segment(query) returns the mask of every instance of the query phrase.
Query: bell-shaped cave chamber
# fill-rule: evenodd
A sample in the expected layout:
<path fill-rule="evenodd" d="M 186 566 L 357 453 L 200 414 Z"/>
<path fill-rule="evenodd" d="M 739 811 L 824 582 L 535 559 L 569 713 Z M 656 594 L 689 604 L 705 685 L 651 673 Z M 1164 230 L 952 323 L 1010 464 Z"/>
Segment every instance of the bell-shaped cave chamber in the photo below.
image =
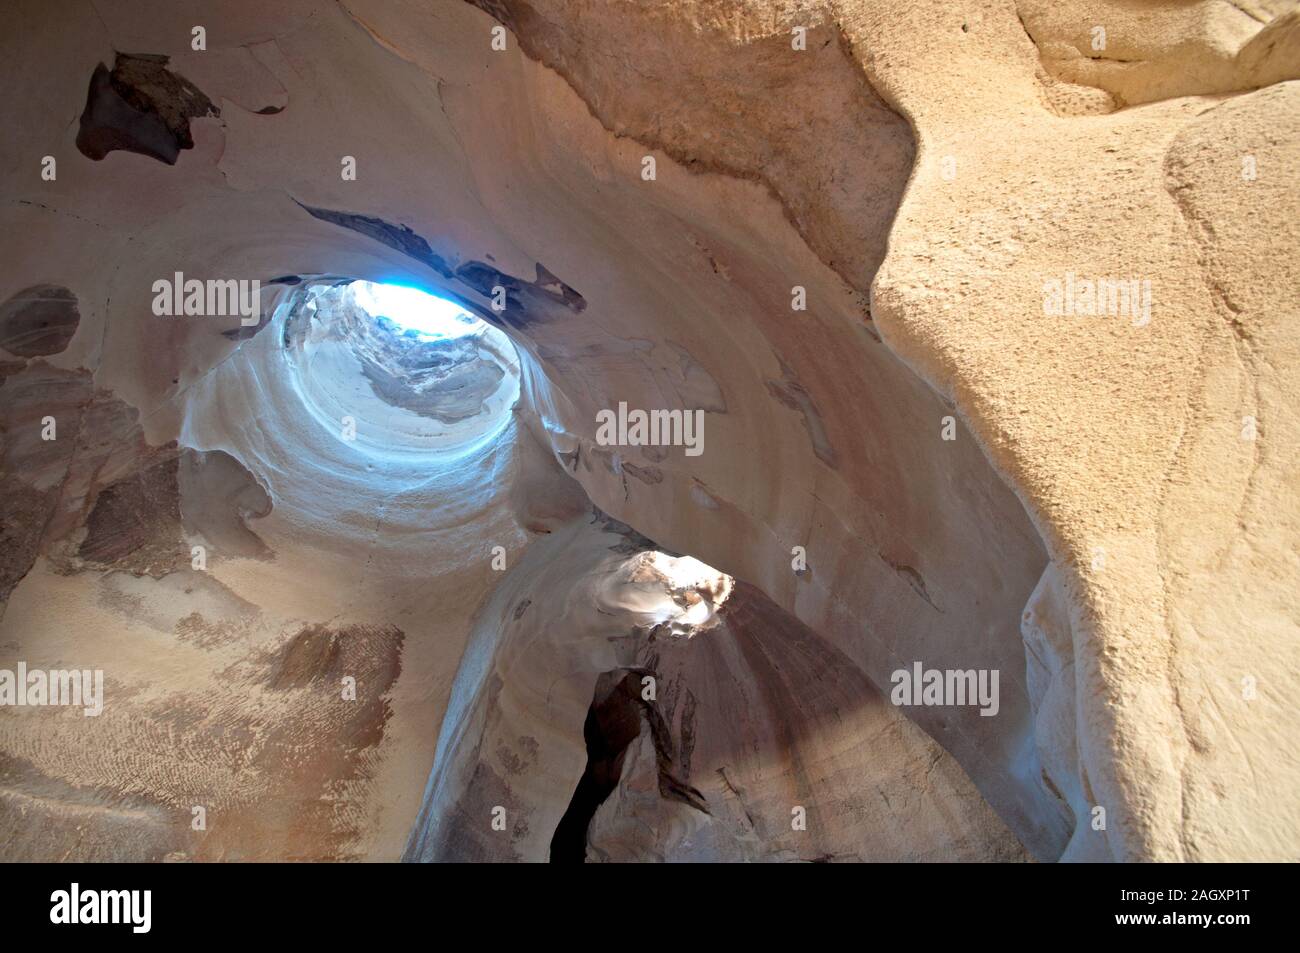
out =
<path fill-rule="evenodd" d="M 0 780 L 52 834 L 10 857 L 82 856 L 99 844 L 105 858 L 372 859 L 591 859 L 1105 859 L 1133 851 L 1128 797 L 1099 685 L 1083 576 L 1056 524 L 1078 508 L 1008 423 L 1035 379 L 1006 375 L 979 309 L 1037 260 L 997 237 L 1006 203 L 966 189 L 968 242 L 955 230 L 931 246 L 930 215 L 947 215 L 918 133 L 951 126 L 898 66 L 926 61 L 889 52 L 915 30 L 856 43 L 848 30 L 798 57 L 760 5 L 726 25 L 656 21 L 676 54 L 657 64 L 612 54 L 600 4 L 573 18 L 523 15 L 505 56 L 479 41 L 512 4 L 478 2 L 440 10 L 433 29 L 400 30 L 402 18 L 310 13 L 298 29 L 250 20 L 245 43 L 216 55 L 110 54 L 98 16 L 68 51 L 104 45 L 104 62 L 75 81 L 61 68 L 57 110 L 38 97 L 24 106 L 32 156 L 69 137 L 68 108 L 86 104 L 56 180 L 27 176 L 14 205 L 8 299 L 0 302 L 0 416 L 7 506 L 0 645 L 34 664 L 76 663 L 111 668 L 114 699 L 86 740 L 55 719 L 0 719 Z M 150 285 L 182 269 L 215 280 L 261 280 L 260 316 L 151 314 Z M 893 701 L 896 677 L 999 675 L 998 706 Z M 704 422 L 695 447 L 601 439 L 602 417 L 622 412 Z M 347 128 L 368 147 L 359 180 L 329 161 Z M 13 59 L 22 76 L 61 57 L 42 40 Z M 189 828 L 194 803 L 223 805 L 208 836 Z M 1112 803 L 1113 836 L 1089 825 L 1096 805 Z M 798 92 L 798 123 L 765 86 Z M 1006 35 L 1025 47 L 1024 25 L 1010 16 Z M 40 437 L 45 417 L 59 418 L 59 440 Z M 123 254 L 104 253 L 104 235 L 121 236 Z M 621 97 L 629 78 L 653 93 Z"/>
<path fill-rule="evenodd" d="M 670 172 L 654 190 L 603 149 L 597 119 L 576 100 L 532 99 L 513 73 L 499 102 L 475 99 L 491 88 L 418 87 L 421 105 L 446 92 L 440 110 L 393 110 L 392 143 L 413 129 L 430 167 L 401 196 L 326 190 L 249 157 L 245 117 L 230 108 L 221 176 L 233 193 L 176 208 L 104 288 L 114 327 L 76 336 L 72 292 L 31 283 L 2 313 L 10 403 L 39 420 L 52 379 L 82 404 L 89 398 L 30 357 L 94 336 L 105 343 L 95 384 L 116 388 L 149 426 L 150 452 L 128 462 L 82 447 L 51 542 L 32 537 L 49 561 L 22 580 L 0 640 L 66 627 L 46 606 L 79 605 L 129 697 L 102 722 L 134 721 L 206 767 L 202 798 L 227 805 L 216 837 L 198 838 L 165 817 L 157 852 L 245 858 L 576 859 L 1053 859 L 1077 833 L 1092 792 L 1075 752 L 1071 634 L 1042 543 L 1015 495 L 957 419 L 956 407 L 895 353 L 875 317 L 898 304 L 870 293 L 915 156 L 906 121 L 879 103 L 829 151 L 808 195 L 704 170 L 722 167 L 703 154 L 689 177 Z M 97 163 L 106 145 L 202 167 L 217 106 L 166 72 L 166 57 L 124 57 L 92 81 L 81 151 Z M 261 314 L 238 327 L 125 312 L 160 274 L 173 274 L 183 255 L 212 274 L 262 276 Z M 1003 693 L 995 720 L 968 706 L 898 706 L 887 695 L 892 676 L 922 664 L 930 671 L 1000 671 Z M 144 137 L 92 135 L 116 115 L 121 88 L 143 103 L 181 94 L 196 136 L 164 100 Z M 131 783 L 150 807 L 197 803 L 169 749 L 153 775 Z M 542 163 L 514 161 L 516 124 L 480 122 L 504 102 L 533 102 Z M 681 423 L 684 441 L 605 439 L 600 428 L 617 411 Z M 36 778 L 62 777 L 42 754 L 60 748 L 43 727 L 0 743 L 0 754 L 29 758 Z M 839 208 L 821 184 L 854 167 L 869 205 Z M 84 790 L 116 792 L 121 773 L 113 766 L 66 776 Z M 241 225 L 217 244 L 204 231 L 215 209 Z M 861 95 L 859 71 L 847 69 L 845 95 Z M 216 717 L 176 718 L 181 701 Z M 810 305 L 791 318 L 791 284 Z"/>

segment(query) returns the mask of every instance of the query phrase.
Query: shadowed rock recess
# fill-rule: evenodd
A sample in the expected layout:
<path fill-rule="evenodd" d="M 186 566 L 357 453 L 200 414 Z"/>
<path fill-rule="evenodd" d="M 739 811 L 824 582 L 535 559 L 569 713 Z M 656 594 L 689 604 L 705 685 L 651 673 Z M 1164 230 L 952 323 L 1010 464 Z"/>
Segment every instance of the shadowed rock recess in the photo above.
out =
<path fill-rule="evenodd" d="M 15 2 L 0 40 L 6 100 L 0 244 L 0 860 L 806 861 L 1200 861 L 1300 857 L 1300 600 L 1300 8 L 1288 0 L 973 0 L 628 0 L 238 0 L 214 6 Z M 416 288 L 451 302 L 455 333 L 435 334 L 363 302 L 360 280 Z"/>

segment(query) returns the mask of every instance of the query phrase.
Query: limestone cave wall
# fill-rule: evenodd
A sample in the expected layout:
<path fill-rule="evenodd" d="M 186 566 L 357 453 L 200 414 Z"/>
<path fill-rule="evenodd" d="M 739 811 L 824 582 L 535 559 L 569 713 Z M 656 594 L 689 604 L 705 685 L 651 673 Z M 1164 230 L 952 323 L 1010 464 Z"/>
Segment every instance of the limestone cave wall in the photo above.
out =
<path fill-rule="evenodd" d="M 1300 10 L 1294 2 L 741 0 L 294 0 L 203 5 L 20 0 L 7 11 L 0 278 L 0 429 L 3 491 L 0 668 L 103 670 L 104 712 L 0 706 L 0 841 L 5 859 L 731 860 L 1214 860 L 1294 857 L 1297 841 L 1298 560 L 1296 287 L 1300 284 Z M 447 296 L 492 327 L 473 342 L 408 353 L 387 328 L 357 322 L 348 281 L 395 281 Z M 599 414 L 622 405 L 702 414 L 698 448 L 611 445 L 598 436 Z M 896 672 L 924 668 L 999 673 L 997 709 L 891 702 Z M 250 314 L 159 315 L 155 283 L 188 278 L 260 282 Z M 647 553 L 697 559 L 735 581 L 726 598 L 646 569 Z M 1075 299 L 1100 279 L 1134 289 L 1132 299 Z"/>

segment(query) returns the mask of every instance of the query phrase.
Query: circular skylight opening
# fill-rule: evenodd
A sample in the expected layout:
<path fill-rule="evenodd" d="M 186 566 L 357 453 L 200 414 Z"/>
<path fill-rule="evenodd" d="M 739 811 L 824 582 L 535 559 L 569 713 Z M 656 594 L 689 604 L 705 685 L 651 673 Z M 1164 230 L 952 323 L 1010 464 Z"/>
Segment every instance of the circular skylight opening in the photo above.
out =
<path fill-rule="evenodd" d="M 482 327 L 484 322 L 470 314 L 457 303 L 409 286 L 379 283 L 361 280 L 351 283 L 357 304 L 374 318 L 388 318 L 400 331 L 412 333 L 424 340 L 442 340 L 458 338 L 473 333 Z"/>
<path fill-rule="evenodd" d="M 474 453 L 492 443 L 513 420 L 512 411 L 520 393 L 521 358 L 506 334 L 453 302 L 413 287 L 360 280 L 322 279 L 296 287 L 285 311 L 285 329 L 279 339 L 301 399 L 321 426 L 354 452 L 391 461 L 415 453 Z"/>

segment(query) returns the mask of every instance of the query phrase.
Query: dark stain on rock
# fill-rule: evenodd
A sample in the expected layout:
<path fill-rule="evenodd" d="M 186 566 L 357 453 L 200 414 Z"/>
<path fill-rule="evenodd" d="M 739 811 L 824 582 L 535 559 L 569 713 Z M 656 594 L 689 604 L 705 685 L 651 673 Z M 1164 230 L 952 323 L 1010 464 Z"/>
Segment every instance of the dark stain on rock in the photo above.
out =
<path fill-rule="evenodd" d="M 200 649 L 206 650 L 231 643 L 246 633 L 238 620 L 225 620 L 209 621 L 201 613 L 194 611 L 183 617 L 174 624 L 173 631 L 180 641 L 193 645 Z"/>
<path fill-rule="evenodd" d="M 51 355 L 61 352 L 67 347 L 79 326 L 80 316 L 75 295 L 68 288 L 47 284 L 37 284 L 19 291 L 0 306 L 0 346 L 14 354 L 26 358 Z"/>
<path fill-rule="evenodd" d="M 676 769 L 680 761 L 670 726 L 659 710 L 655 702 L 643 700 L 640 694 L 640 675 L 629 674 L 628 680 L 649 726 L 656 756 L 660 795 L 666 799 L 678 801 L 706 815 L 710 814 L 706 798 L 700 791 L 689 784 L 687 780 L 689 769 L 688 763 L 683 765 L 684 770 L 680 775 Z M 690 735 L 691 748 L 694 749 L 693 703 Z"/>
<path fill-rule="evenodd" d="M 190 119 L 220 115 L 219 109 L 195 85 L 167 68 L 167 55 L 118 53 L 112 71 L 100 62 L 92 75 L 76 141 L 79 151 L 93 160 L 101 160 L 111 152 L 121 150 L 144 155 L 174 166 L 181 150 L 194 148 Z"/>
<path fill-rule="evenodd" d="M 315 207 L 298 202 L 300 206 L 312 216 L 322 221 L 352 230 L 381 243 L 429 267 L 445 278 L 452 278 L 452 271 L 443 258 L 434 252 L 426 240 L 408 227 L 395 225 L 376 217 Z"/>
<path fill-rule="evenodd" d="M 672 556 L 682 555 L 669 551 L 638 532 L 628 525 L 612 517 L 597 507 L 593 505 L 591 523 L 600 526 L 604 532 L 621 537 L 622 541 L 609 547 L 610 551 L 625 555 L 631 555 L 648 550 L 658 550 Z"/>
<path fill-rule="evenodd" d="M 653 485 L 661 483 L 663 479 L 663 471 L 656 467 L 640 467 L 624 461 L 621 464 L 623 472 L 648 485 Z"/>
<path fill-rule="evenodd" d="M 459 267 L 454 275 L 457 279 L 486 298 L 493 298 L 496 288 L 501 287 L 505 293 L 505 309 L 499 313 L 492 311 L 492 316 L 484 318 L 499 326 L 503 324 L 516 329 L 523 329 L 529 325 L 585 311 L 586 303 L 582 295 L 554 275 L 539 263 L 535 264 L 536 280 L 532 282 L 513 277 L 483 262 L 471 261 Z"/>
<path fill-rule="evenodd" d="M 449 289 L 442 289 L 438 293 L 455 301 L 471 313 L 500 328 L 507 326 L 521 329 L 534 322 L 549 320 L 565 312 L 578 314 L 587 308 L 584 297 L 540 264 L 535 264 L 536 279 L 532 282 L 510 276 L 488 264 L 476 261 L 466 262 L 453 270 L 444 258 L 436 253 L 426 240 L 407 226 L 393 224 L 376 217 L 316 207 L 297 202 L 300 207 L 319 220 L 350 229 L 381 243 L 427 266 L 444 278 L 459 282 L 483 297 L 492 299 L 497 286 L 505 290 L 505 310 L 499 313 Z"/>
<path fill-rule="evenodd" d="M 796 378 L 792 369 L 782 361 L 781 365 L 783 380 L 769 380 L 765 382 L 769 393 L 786 407 L 799 413 L 803 420 L 815 454 L 823 463 L 832 468 L 837 468 L 837 456 L 830 442 L 821 417 L 811 396 L 806 389 Z"/>
<path fill-rule="evenodd" d="M 302 687 L 337 671 L 342 635 L 324 625 L 317 624 L 304 627 L 289 642 L 282 651 L 279 663 L 269 682 L 269 687 L 276 690 Z"/>
<path fill-rule="evenodd" d="M 516 844 L 529 834 L 528 814 L 532 807 L 521 800 L 502 777 L 486 762 L 478 761 L 467 785 L 474 804 L 485 804 L 503 808 L 507 830 L 499 831 L 488 825 L 496 816 L 469 811 L 466 798 L 456 803 L 448 810 L 434 835 L 419 822 L 403 856 L 406 861 L 428 860 L 461 863 L 512 862 L 521 860 Z"/>
<path fill-rule="evenodd" d="M 586 309 L 586 302 L 582 295 L 555 276 L 539 263 L 535 265 L 536 279 L 534 287 L 541 292 L 551 296 L 553 300 L 576 312 L 580 312 Z"/>
<path fill-rule="evenodd" d="M 107 391 L 96 391 L 89 371 L 57 369 L 38 357 L 5 378 L 0 396 L 0 474 L 4 474 L 0 497 L 0 522 L 5 526 L 0 592 L 7 592 L 31 568 L 39 552 L 54 556 L 59 571 L 76 572 L 81 566 L 67 560 L 74 550 L 52 554 L 51 545 L 63 540 L 84 523 L 105 484 L 124 484 L 106 497 L 87 546 L 95 554 L 101 542 L 114 552 L 129 552 L 124 568 L 141 572 L 163 570 L 179 555 L 177 527 L 165 520 L 143 517 L 149 526 L 161 530 L 156 538 L 134 526 L 120 531 L 127 535 L 107 544 L 114 519 L 129 518 L 121 508 L 111 515 L 132 493 L 124 481 L 176 456 L 175 444 L 153 448 L 145 441 L 136 410 Z M 47 416 L 55 430 L 55 439 L 44 439 Z M 133 545 L 147 538 L 151 545 Z"/>
<path fill-rule="evenodd" d="M 869 313 L 865 320 L 860 326 L 865 332 L 869 336 L 877 343 L 883 343 L 879 333 L 875 330 L 874 322 Z"/>
<path fill-rule="evenodd" d="M 106 487 L 99 492 L 87 522 L 87 534 L 78 551 L 80 557 L 88 561 L 141 572 L 164 572 L 172 569 L 178 560 L 188 561 L 188 552 L 183 552 L 181 542 L 179 497 L 176 460 L 172 458 L 136 472 Z"/>
<path fill-rule="evenodd" d="M 728 792 L 734 796 L 740 809 L 744 816 L 748 826 L 748 831 L 756 830 L 755 820 L 753 816 L 745 802 L 742 790 L 735 785 L 726 773 L 725 767 L 718 767 L 717 773 Z"/>
<path fill-rule="evenodd" d="M 881 552 L 880 558 L 892 569 L 899 574 L 918 595 L 934 609 L 942 613 L 943 611 L 933 600 L 930 596 L 925 582 L 920 573 L 912 567 L 892 560 Z"/>
<path fill-rule="evenodd" d="M 0 473 L 13 479 L 40 486 L 57 486 L 64 478 L 71 459 L 75 455 L 85 408 L 96 397 L 89 372 L 82 370 L 71 371 L 54 367 L 42 360 L 35 360 L 6 376 L 0 396 Z M 43 439 L 46 416 L 54 419 L 56 440 Z"/>
<path fill-rule="evenodd" d="M 373 751 L 382 741 L 393 710 L 387 696 L 399 675 L 403 635 L 397 627 L 367 624 L 327 625 L 308 625 L 274 652 L 255 652 L 221 672 L 219 687 L 195 693 L 176 693 L 160 703 L 124 710 L 126 718 L 139 718 L 148 734 L 158 732 L 191 754 L 196 763 L 231 764 L 239 775 L 212 795 L 221 799 L 220 820 L 192 842 L 191 860 L 301 861 L 356 860 L 364 816 L 353 809 L 360 796 L 343 793 L 373 781 L 377 762 Z M 277 697 L 267 692 L 266 704 L 248 708 L 250 688 L 279 676 L 307 697 Z M 356 698 L 344 698 L 340 678 L 345 675 L 356 678 Z M 182 829 L 188 831 L 189 811 L 184 808 Z M 131 783 L 147 786 L 150 781 L 131 778 Z"/>
<path fill-rule="evenodd" d="M 687 688 L 685 694 L 680 730 L 681 741 L 680 748 L 680 754 L 683 776 L 689 779 L 691 770 L 691 761 L 696 742 L 695 735 L 695 726 L 696 712 L 698 703 L 695 695 Z"/>
<path fill-rule="evenodd" d="M 238 327 L 226 329 L 221 332 L 222 336 L 229 340 L 242 341 L 250 339 L 270 324 L 270 313 L 263 310 L 256 325 L 248 326 L 242 324 Z"/>
<path fill-rule="evenodd" d="M 273 690 L 307 687 L 316 683 L 326 683 L 332 694 L 344 676 L 358 677 L 357 697 L 376 697 L 391 687 L 400 672 L 399 653 L 405 634 L 394 625 L 353 624 L 332 628 L 328 624 L 316 623 L 303 626 L 279 652 L 273 663 L 268 685 Z M 363 686 L 361 675 L 368 671 L 380 684 Z"/>
<path fill-rule="evenodd" d="M 11 592 L 30 570 L 35 561 L 48 517 L 56 502 L 57 490 L 37 490 L 12 474 L 5 473 L 0 478 L 0 601 L 7 600 Z"/>
<path fill-rule="evenodd" d="M 522 307 L 522 294 L 523 282 L 502 272 L 490 265 L 472 260 L 459 267 L 455 274 L 456 278 L 485 297 L 492 298 L 498 286 L 505 291 L 506 310 L 518 309 Z"/>
<path fill-rule="evenodd" d="M 536 761 L 539 750 L 539 746 L 535 738 L 527 736 L 519 736 L 518 741 L 519 753 L 502 742 L 498 747 L 497 754 L 498 758 L 508 774 L 513 775 L 519 775 Z"/>
<path fill-rule="evenodd" d="M 523 599 L 516 607 L 513 613 L 513 620 L 518 621 L 531 605 L 532 599 Z"/>

